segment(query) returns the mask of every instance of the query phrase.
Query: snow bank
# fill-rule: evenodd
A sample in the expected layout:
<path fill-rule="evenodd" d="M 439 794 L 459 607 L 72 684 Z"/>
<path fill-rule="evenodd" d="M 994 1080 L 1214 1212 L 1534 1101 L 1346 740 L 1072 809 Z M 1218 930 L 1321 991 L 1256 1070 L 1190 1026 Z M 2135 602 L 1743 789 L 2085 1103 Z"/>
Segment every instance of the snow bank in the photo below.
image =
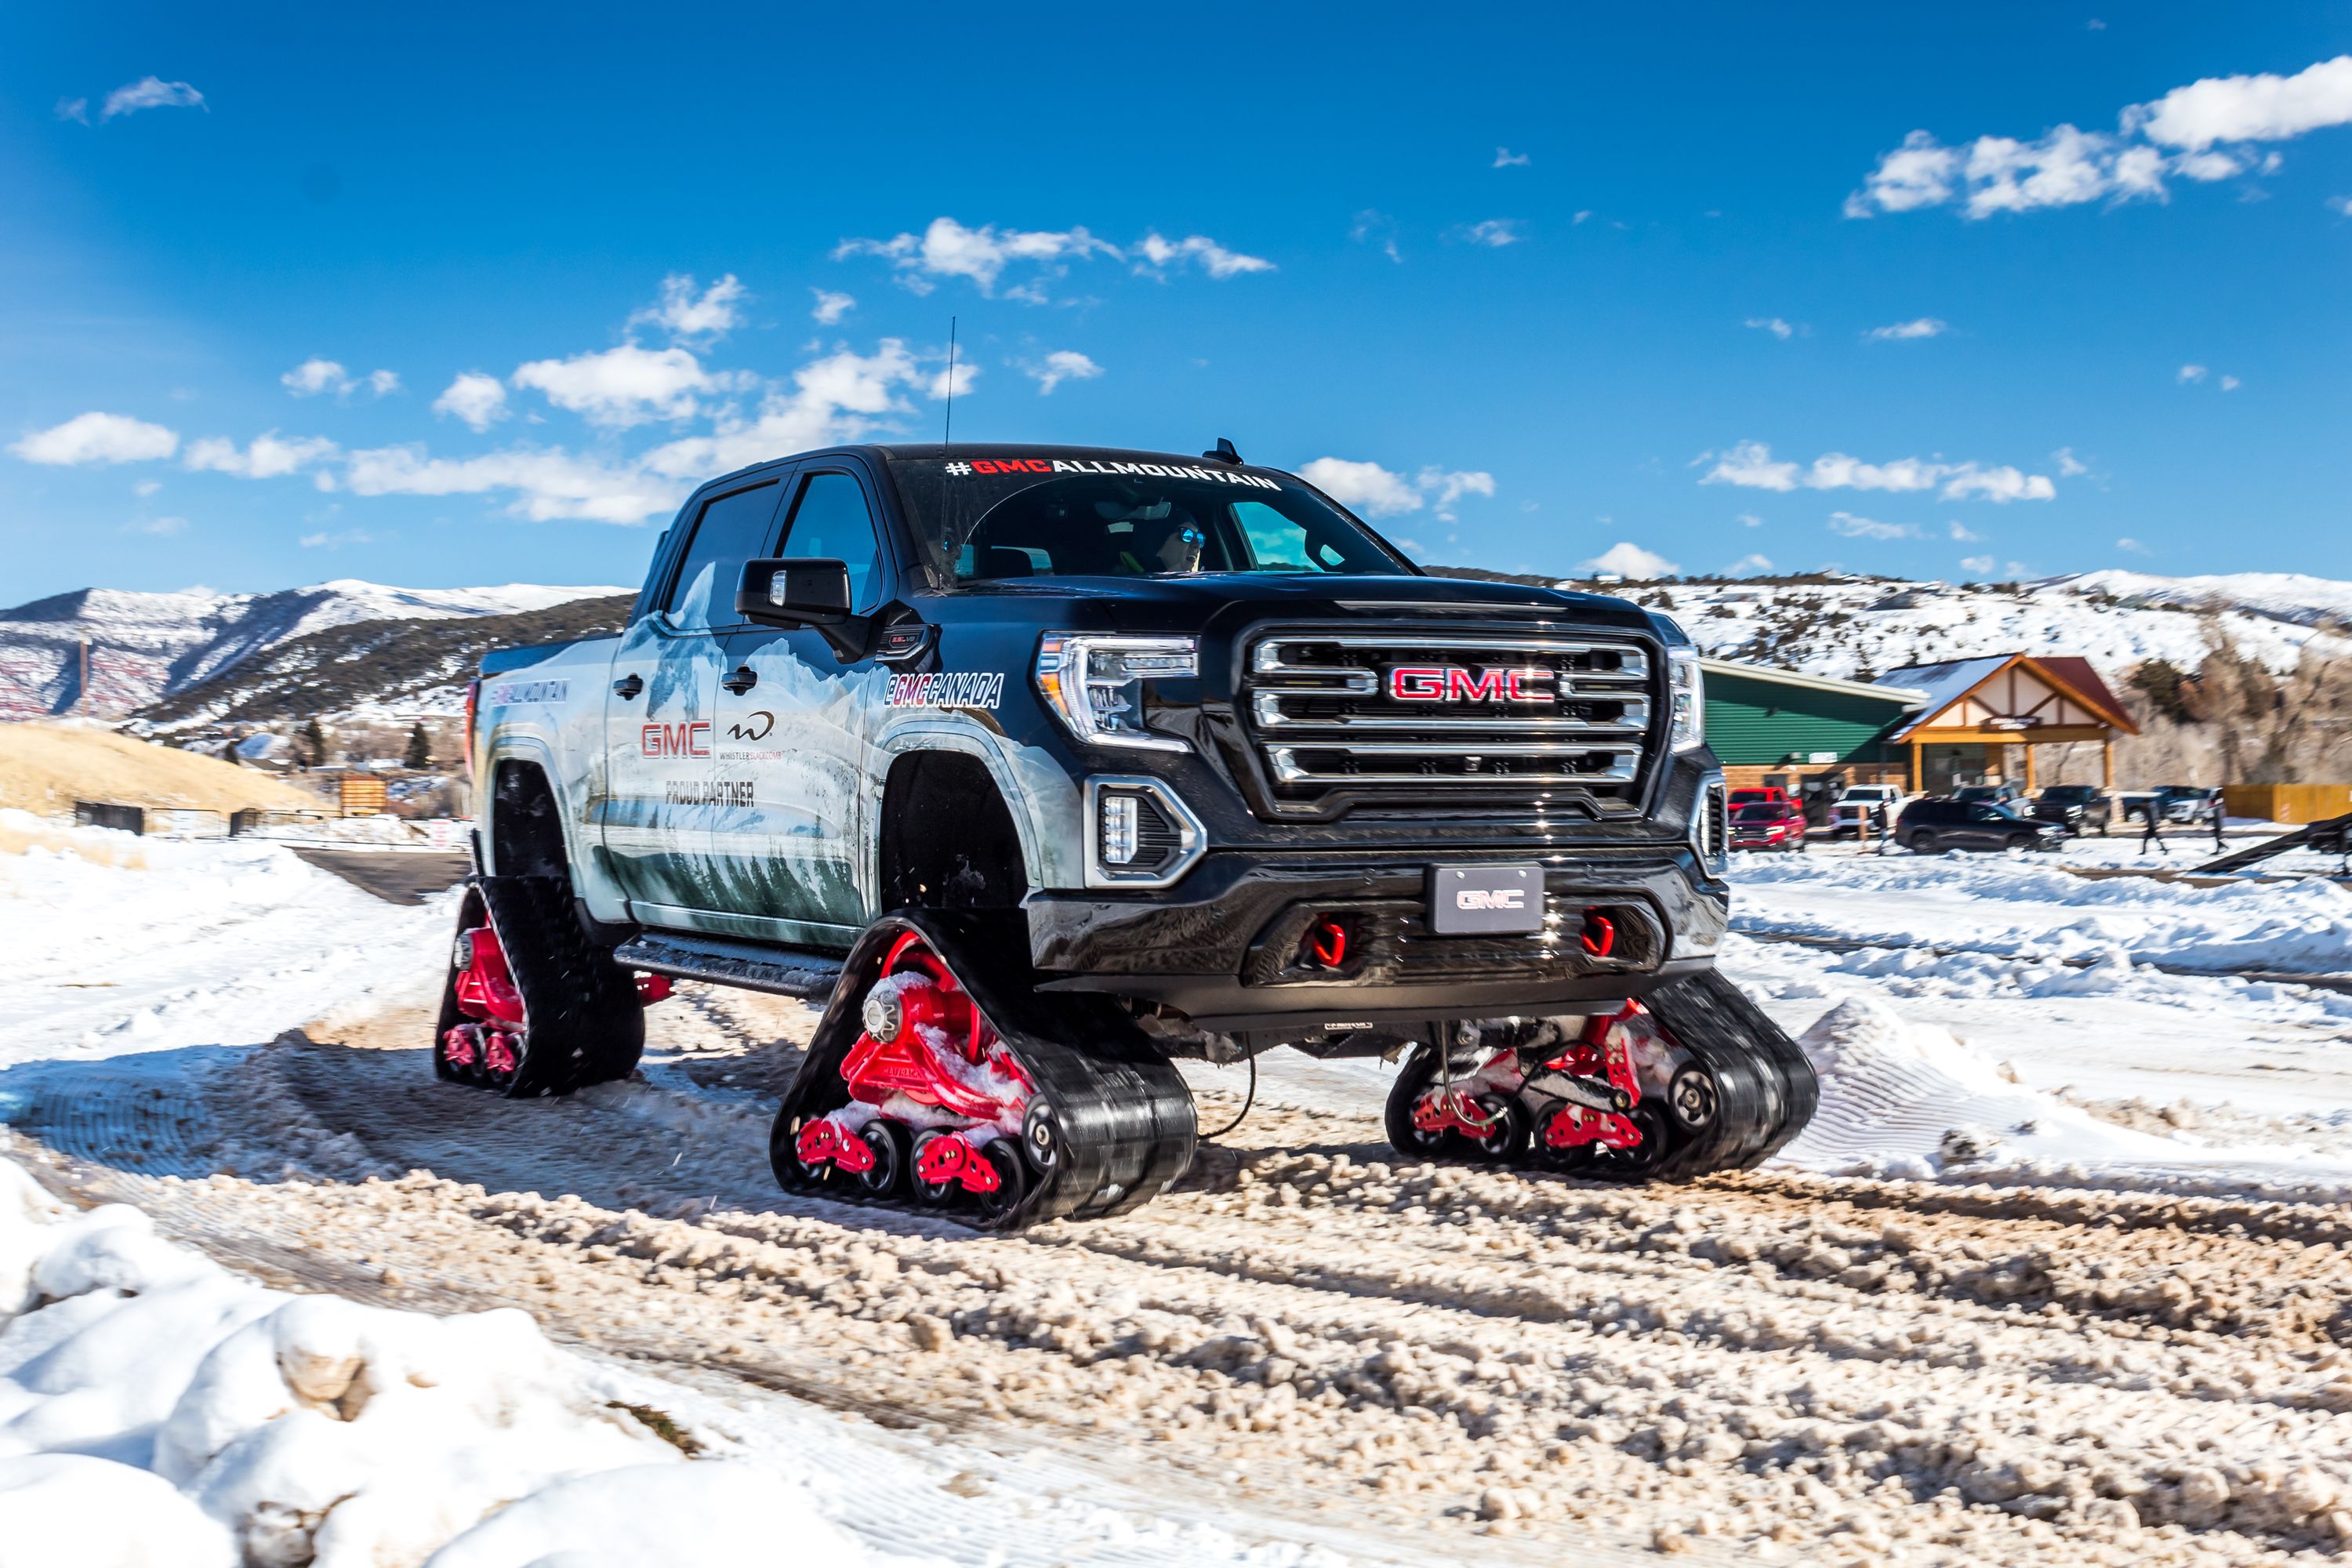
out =
<path fill-rule="evenodd" d="M 10 982 L 0 989 L 0 1062 L 259 1041 L 311 1020 L 335 1002 L 413 984 L 413 973 L 429 971 L 446 940 L 452 914 L 439 907 L 401 908 L 378 900 L 277 846 L 241 840 L 168 842 L 95 829 L 45 829 L 46 837 L 16 854 L 0 854 L 0 950 L 9 953 Z M 37 824 L 21 813 L 0 812 L 0 829 Z M 137 856 L 105 863 L 124 848 Z"/>
<path fill-rule="evenodd" d="M 780 1477 L 735 1464 L 695 1463 L 609 1400 L 593 1367 L 550 1346 L 526 1314 L 512 1308 L 445 1318 L 266 1290 L 162 1238 L 142 1211 L 118 1205 L 62 1216 L 16 1164 L 0 1167 L 0 1568 L 318 1563 L 322 1568 L 675 1563 L 772 1560 L 777 1540 L 829 1564 L 876 1562 L 816 1512 L 807 1495 Z"/>

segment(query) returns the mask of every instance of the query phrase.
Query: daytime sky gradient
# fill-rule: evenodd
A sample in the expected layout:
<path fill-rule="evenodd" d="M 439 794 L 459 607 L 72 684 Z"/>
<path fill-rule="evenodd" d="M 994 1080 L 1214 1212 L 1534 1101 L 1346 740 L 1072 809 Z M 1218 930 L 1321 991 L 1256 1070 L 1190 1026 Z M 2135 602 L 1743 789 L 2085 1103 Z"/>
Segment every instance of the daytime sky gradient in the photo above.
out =
<path fill-rule="evenodd" d="M 410 584 L 635 582 L 656 532 L 701 479 L 834 440 L 938 438 L 956 323 L 955 438 L 1202 449 L 1230 436 L 1249 459 L 1301 470 L 1429 563 L 1545 573 L 1850 571 L 1980 580 L 2101 568 L 2352 574 L 2343 456 L 2352 408 L 2352 3 L 2223 7 L 2089 5 L 1043 8 L 16 6 L 0 26 L 0 600 L 86 586 L 265 590 L 352 575 Z"/>

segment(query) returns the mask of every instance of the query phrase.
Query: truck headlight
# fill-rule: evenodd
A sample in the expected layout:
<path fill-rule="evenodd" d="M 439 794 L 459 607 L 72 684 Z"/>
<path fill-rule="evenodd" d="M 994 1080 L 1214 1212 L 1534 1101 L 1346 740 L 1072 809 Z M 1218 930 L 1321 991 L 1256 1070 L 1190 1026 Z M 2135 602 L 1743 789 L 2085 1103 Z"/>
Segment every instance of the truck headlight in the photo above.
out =
<path fill-rule="evenodd" d="M 1686 645 L 1671 647 L 1667 650 L 1670 710 L 1670 747 L 1675 753 L 1691 750 L 1705 744 L 1704 693 L 1698 650 Z"/>
<path fill-rule="evenodd" d="M 1158 679 L 1191 679 L 1198 674 L 1197 637 L 1050 633 L 1042 640 L 1035 668 L 1037 689 L 1076 740 L 1092 743 L 1145 750 L 1181 752 L 1189 749 L 1186 741 L 1150 731 L 1141 720 L 1140 702 L 1144 681 Z"/>

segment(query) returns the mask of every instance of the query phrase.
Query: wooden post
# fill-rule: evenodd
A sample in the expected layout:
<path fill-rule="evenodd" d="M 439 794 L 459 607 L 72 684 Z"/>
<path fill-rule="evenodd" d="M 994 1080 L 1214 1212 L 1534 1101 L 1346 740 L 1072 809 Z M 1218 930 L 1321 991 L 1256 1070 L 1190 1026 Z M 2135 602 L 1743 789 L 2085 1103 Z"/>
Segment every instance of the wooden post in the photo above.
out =
<path fill-rule="evenodd" d="M 2112 737 L 2102 740 L 2103 765 L 2103 789 L 2105 793 L 2112 794 L 2115 784 Z"/>
<path fill-rule="evenodd" d="M 2024 788 L 2029 795 L 2035 790 L 2036 773 L 2033 744 L 2027 741 L 2023 745 L 2024 765 Z"/>
<path fill-rule="evenodd" d="M 1924 790 L 1922 746 L 1916 740 L 1909 743 L 1910 780 L 1910 793 L 1916 795 Z"/>

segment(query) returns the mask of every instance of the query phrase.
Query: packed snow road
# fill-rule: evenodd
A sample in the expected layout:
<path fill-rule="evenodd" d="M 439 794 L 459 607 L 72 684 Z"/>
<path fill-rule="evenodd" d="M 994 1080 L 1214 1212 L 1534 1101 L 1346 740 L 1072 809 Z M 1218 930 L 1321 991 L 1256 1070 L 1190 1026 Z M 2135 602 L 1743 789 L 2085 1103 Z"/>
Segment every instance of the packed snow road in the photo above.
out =
<path fill-rule="evenodd" d="M 966 1452 L 1045 1451 L 1106 1487 L 1147 1485 L 1169 1517 L 1224 1517 L 1244 1538 L 1382 1562 L 1380 1535 L 1428 1555 L 1506 1561 L 1623 1548 L 1810 1561 L 1981 1563 L 2266 1561 L 2352 1546 L 2352 1170 L 2326 1136 L 2346 1099 L 2303 1100 L 2300 1119 L 2203 1100 L 2201 1132 L 2116 1100 L 2179 1080 L 2138 1068 L 2144 1039 L 2107 1033 L 2105 1098 L 2049 1094 L 1985 1030 L 2066 1001 L 1981 976 L 1967 995 L 1902 987 L 1817 953 L 1741 945 L 1737 968 L 1824 1070 L 1823 1116 L 1780 1163 L 1751 1175 L 1643 1193 L 1399 1162 L 1380 1139 L 1378 1068 L 1270 1058 L 1256 1111 L 1177 1191 L 1127 1219 L 983 1238 L 948 1226 L 782 1198 L 764 1173 L 766 1121 L 814 1016 L 799 1005 L 690 987 L 656 1012 L 644 1079 L 553 1101 L 507 1103 L 432 1080 L 423 1047 L 445 935 L 438 910 L 341 905 L 317 887 L 306 894 L 373 932 L 364 989 L 320 937 L 315 1005 L 289 1017 L 274 984 L 247 997 L 237 1033 L 217 990 L 178 998 L 215 1026 L 211 1039 L 175 1014 L 175 992 L 126 997 L 150 1017 L 142 1050 L 79 1014 L 70 1037 L 43 1037 L 28 996 L 0 1090 L 13 1146 L 58 1192 L 135 1203 L 170 1234 L 268 1283 L 442 1312 L 518 1304 L 555 1338 L 689 1386 L 779 1389 Z M 2315 1063 L 2345 1050 L 2345 1023 L 2323 1009 L 2264 1021 Z M 77 862 L 33 868 L 87 900 L 154 873 Z M 1242 1085 L 1234 1072 L 1199 1074 L 1206 1125 L 1225 1120 Z M 2160 990 L 2117 1000 L 2215 1031 Z"/>

